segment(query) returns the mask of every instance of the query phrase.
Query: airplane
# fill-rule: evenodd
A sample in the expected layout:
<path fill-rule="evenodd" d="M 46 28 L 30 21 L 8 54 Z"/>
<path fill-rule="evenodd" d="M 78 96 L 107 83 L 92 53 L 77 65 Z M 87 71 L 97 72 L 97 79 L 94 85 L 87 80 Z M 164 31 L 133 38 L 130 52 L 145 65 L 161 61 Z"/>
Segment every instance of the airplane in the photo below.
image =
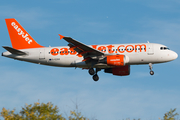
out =
<path fill-rule="evenodd" d="M 5 19 L 10 38 L 13 47 L 4 46 L 2 47 L 8 51 L 2 53 L 2 56 L 23 61 L 44 65 L 60 67 L 73 67 L 78 68 L 87 69 L 89 73 L 92 77 L 94 81 L 98 81 L 100 77 L 96 74 L 103 69 L 105 73 L 110 73 L 114 75 L 121 76 L 125 76 L 130 75 L 130 65 L 137 65 L 148 64 L 150 71 L 150 75 L 154 75 L 154 71 L 152 69 L 152 65 L 154 64 L 168 62 L 174 60 L 178 57 L 177 53 L 171 50 L 166 46 L 161 44 L 153 43 L 140 43 L 118 44 L 96 45 L 87 45 L 80 42 L 70 37 L 66 37 L 59 34 L 60 38 L 68 42 L 68 46 L 52 47 L 46 47 L 39 45 L 21 25 L 13 18 Z"/>

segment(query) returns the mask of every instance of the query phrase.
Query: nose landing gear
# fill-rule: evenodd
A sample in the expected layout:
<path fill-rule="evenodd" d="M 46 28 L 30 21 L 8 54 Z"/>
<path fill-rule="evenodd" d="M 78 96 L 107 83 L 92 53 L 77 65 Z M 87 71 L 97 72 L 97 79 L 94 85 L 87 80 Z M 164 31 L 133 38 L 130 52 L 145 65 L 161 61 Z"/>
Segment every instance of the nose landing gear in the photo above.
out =
<path fill-rule="evenodd" d="M 150 75 L 154 75 L 154 71 L 152 71 L 152 67 L 153 69 L 152 64 L 153 63 L 149 63 Z"/>
<path fill-rule="evenodd" d="M 89 74 L 92 75 L 93 75 L 93 79 L 94 81 L 98 81 L 99 79 L 99 75 L 98 77 L 97 72 L 101 70 L 102 69 L 96 68 L 96 70 L 95 72 L 93 68 L 90 68 L 89 70 Z"/>
<path fill-rule="evenodd" d="M 154 75 L 154 71 L 150 71 L 150 75 Z"/>

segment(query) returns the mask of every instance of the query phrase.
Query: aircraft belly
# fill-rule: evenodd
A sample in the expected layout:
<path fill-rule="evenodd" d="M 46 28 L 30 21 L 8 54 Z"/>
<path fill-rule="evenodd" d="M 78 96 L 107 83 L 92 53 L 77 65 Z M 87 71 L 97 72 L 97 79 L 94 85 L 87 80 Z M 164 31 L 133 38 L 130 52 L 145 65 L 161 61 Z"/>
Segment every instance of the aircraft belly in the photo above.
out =
<path fill-rule="evenodd" d="M 75 56 L 49 56 L 48 58 L 47 56 L 47 61 L 48 65 L 56 66 L 69 67 L 76 67 L 76 60 L 79 59 Z"/>

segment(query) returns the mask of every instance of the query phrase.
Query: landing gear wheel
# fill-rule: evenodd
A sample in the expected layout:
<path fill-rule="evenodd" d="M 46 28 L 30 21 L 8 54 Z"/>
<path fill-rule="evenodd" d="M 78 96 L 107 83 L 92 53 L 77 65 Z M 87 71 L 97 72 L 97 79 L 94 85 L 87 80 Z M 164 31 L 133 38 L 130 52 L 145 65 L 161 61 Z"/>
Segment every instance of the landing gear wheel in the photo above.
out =
<path fill-rule="evenodd" d="M 92 75 L 96 74 L 95 73 L 94 69 L 92 68 L 89 69 L 89 74 Z"/>
<path fill-rule="evenodd" d="M 150 71 L 150 75 L 154 75 L 154 71 Z"/>
<path fill-rule="evenodd" d="M 153 63 L 149 63 L 150 75 L 154 75 L 154 71 L 152 71 L 152 67 L 153 69 L 152 64 Z"/>
<path fill-rule="evenodd" d="M 99 79 L 99 77 L 96 73 L 93 77 L 94 82 L 95 81 L 98 81 Z"/>

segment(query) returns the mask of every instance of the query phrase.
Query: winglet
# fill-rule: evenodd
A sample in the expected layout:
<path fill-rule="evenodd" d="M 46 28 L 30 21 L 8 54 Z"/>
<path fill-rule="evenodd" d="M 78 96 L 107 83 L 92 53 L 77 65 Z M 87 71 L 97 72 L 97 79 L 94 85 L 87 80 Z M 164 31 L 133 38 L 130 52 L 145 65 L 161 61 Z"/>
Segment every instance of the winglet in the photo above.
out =
<path fill-rule="evenodd" d="M 63 39 L 65 37 L 63 36 L 59 34 L 58 34 L 60 37 L 60 39 Z"/>

